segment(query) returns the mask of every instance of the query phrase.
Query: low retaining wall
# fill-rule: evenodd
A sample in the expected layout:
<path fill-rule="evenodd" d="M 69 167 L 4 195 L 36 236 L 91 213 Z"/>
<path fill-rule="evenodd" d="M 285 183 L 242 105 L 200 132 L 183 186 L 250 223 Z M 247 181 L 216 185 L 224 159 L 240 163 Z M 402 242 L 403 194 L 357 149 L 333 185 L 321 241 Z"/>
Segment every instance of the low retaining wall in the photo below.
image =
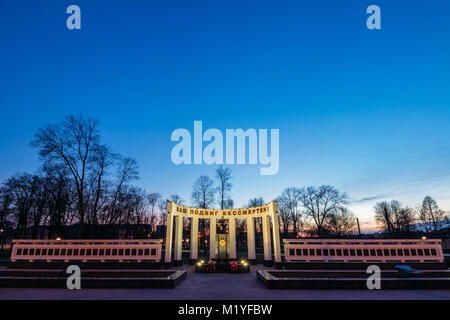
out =
<path fill-rule="evenodd" d="M 415 269 L 422 270 L 444 270 L 448 269 L 448 263 L 446 262 L 441 263 L 437 262 L 410 262 L 406 263 L 396 262 L 331 262 L 284 262 L 284 269 L 287 270 L 365 270 L 371 265 L 375 265 L 379 266 L 381 270 L 393 270 L 398 265 L 406 265 L 410 266 Z"/>
<path fill-rule="evenodd" d="M 96 288 L 173 288 L 179 283 L 186 278 L 186 271 L 169 271 L 133 270 L 81 270 L 81 289 Z M 25 288 L 67 288 L 67 280 L 69 276 L 64 270 L 19 270 L 14 270 L 0 271 L 0 287 Z"/>
<path fill-rule="evenodd" d="M 344 273 L 330 277 L 325 276 L 321 278 L 320 274 L 314 273 L 309 276 L 302 274 L 296 275 L 295 271 L 269 271 L 259 270 L 257 273 L 257 279 L 263 283 L 269 289 L 292 289 L 315 290 L 369 290 L 367 287 L 367 279 L 370 275 L 361 274 L 361 277 L 356 276 L 350 277 Z M 381 276 L 381 290 L 388 290 L 429 289 L 431 290 L 444 289 L 450 289 L 450 276 L 444 277 L 440 273 L 437 277 L 433 277 L 431 273 L 427 274 L 428 277 L 400 276 L 390 273 Z"/>

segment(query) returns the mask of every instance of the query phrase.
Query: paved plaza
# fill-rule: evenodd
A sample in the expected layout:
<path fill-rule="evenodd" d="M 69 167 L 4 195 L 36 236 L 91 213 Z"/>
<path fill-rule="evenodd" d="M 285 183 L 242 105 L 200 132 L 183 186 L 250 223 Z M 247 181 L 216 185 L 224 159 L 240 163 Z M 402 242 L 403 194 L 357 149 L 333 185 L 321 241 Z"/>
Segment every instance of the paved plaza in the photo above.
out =
<path fill-rule="evenodd" d="M 393 299 L 413 300 L 442 299 L 450 300 L 450 290 L 409 290 L 405 291 L 383 290 L 300 290 L 269 290 L 256 279 L 256 270 L 264 268 L 260 266 L 253 266 L 250 273 L 233 274 L 219 273 L 211 274 L 195 273 L 192 266 L 173 268 L 188 271 L 187 279 L 183 281 L 174 289 L 86 289 L 78 290 L 54 289 L 0 288 L 0 299 L 26 299 L 51 300 L 56 299 L 60 300 L 75 299 L 109 299 L 122 300 L 126 299 L 163 300 L 225 300 L 229 299 L 244 300 L 286 300 L 290 299 L 313 300 L 323 299 L 328 300 L 344 299 L 345 300 L 362 299 L 366 300 Z"/>

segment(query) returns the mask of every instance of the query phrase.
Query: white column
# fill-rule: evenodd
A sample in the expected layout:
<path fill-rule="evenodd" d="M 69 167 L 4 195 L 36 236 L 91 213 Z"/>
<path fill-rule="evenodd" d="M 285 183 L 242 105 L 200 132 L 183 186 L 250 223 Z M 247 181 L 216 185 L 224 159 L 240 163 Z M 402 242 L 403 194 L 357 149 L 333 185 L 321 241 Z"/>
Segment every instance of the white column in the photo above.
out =
<path fill-rule="evenodd" d="M 175 239 L 174 250 L 175 248 L 174 256 L 174 260 L 177 261 L 181 261 L 182 259 L 182 248 L 183 222 L 183 218 L 181 215 L 177 215 L 175 219 L 175 224 L 176 222 L 175 229 Z"/>
<path fill-rule="evenodd" d="M 216 218 L 214 217 L 215 218 L 210 218 L 210 228 L 209 226 L 210 234 L 209 241 L 210 255 L 210 259 L 215 259 L 216 255 Z"/>
<path fill-rule="evenodd" d="M 191 230 L 190 249 L 190 260 L 194 260 L 198 259 L 198 226 L 199 220 L 198 222 L 199 217 L 194 217 L 192 218 L 191 219 Z"/>
<path fill-rule="evenodd" d="M 230 249 L 229 254 L 229 258 L 231 259 L 235 259 L 237 258 L 236 253 L 236 227 L 235 220 L 234 218 L 230 218 L 228 223 L 229 233 L 229 247 Z"/>
<path fill-rule="evenodd" d="M 263 238 L 264 250 L 264 260 L 267 261 L 271 261 L 272 259 L 271 245 L 270 232 L 270 217 L 271 216 L 267 215 L 262 217 Z"/>
<path fill-rule="evenodd" d="M 273 231 L 273 240 L 274 250 L 275 262 L 281 263 L 281 250 L 280 241 L 279 224 L 279 220 L 277 212 L 277 210 L 275 210 L 273 216 L 272 215 Z"/>
<path fill-rule="evenodd" d="M 167 219 L 166 234 L 165 256 L 165 262 L 167 263 L 171 262 L 172 243 L 173 229 L 173 215 L 168 211 Z"/>
<path fill-rule="evenodd" d="M 255 243 L 255 230 L 254 219 L 251 217 L 247 217 L 247 237 L 248 255 L 248 259 L 251 260 L 256 260 Z"/>

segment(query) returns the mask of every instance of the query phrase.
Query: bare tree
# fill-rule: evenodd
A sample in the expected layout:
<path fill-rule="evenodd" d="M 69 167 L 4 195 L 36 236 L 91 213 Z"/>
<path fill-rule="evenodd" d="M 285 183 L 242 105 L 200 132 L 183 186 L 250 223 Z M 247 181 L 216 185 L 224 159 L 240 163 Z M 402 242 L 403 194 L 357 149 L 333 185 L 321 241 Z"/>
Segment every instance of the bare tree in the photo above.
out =
<path fill-rule="evenodd" d="M 88 175 L 89 165 L 97 159 L 93 155 L 99 142 L 98 127 L 98 121 L 91 119 L 86 119 L 82 116 L 69 115 L 61 124 L 52 124 L 38 130 L 31 144 L 34 147 L 39 149 L 39 154 L 42 160 L 56 166 L 66 167 L 71 173 L 74 179 L 77 192 L 78 208 L 78 219 L 81 227 L 85 222 L 85 204 L 86 180 Z"/>
<path fill-rule="evenodd" d="M 183 206 L 184 204 L 184 200 L 177 194 L 172 194 L 171 196 L 170 194 L 169 200 L 179 205 Z"/>
<path fill-rule="evenodd" d="M 160 214 L 160 225 L 166 226 L 167 224 L 167 201 L 162 199 L 161 199 L 159 200 L 158 201 L 158 207 Z"/>
<path fill-rule="evenodd" d="M 324 225 L 329 214 L 342 207 L 348 203 L 348 195 L 339 191 L 333 187 L 328 185 L 324 185 L 317 188 L 313 186 L 308 187 L 305 189 L 299 189 L 299 200 L 302 204 L 305 210 L 306 215 L 312 218 L 317 228 L 317 233 L 320 238 L 323 234 Z"/>
<path fill-rule="evenodd" d="M 442 227 L 442 223 L 445 219 L 445 212 L 440 209 L 436 201 L 430 196 L 426 196 L 423 200 L 422 204 L 418 209 L 418 216 L 424 227 L 428 233 L 432 226 L 434 231 L 438 231 Z"/>
<path fill-rule="evenodd" d="M 411 226 L 414 221 L 414 213 L 412 209 L 408 207 L 403 208 L 400 202 L 396 200 L 393 200 L 389 203 L 385 201 L 377 203 L 374 208 L 375 212 L 375 219 L 380 228 L 386 231 L 390 235 L 396 235 L 410 231 Z"/>
<path fill-rule="evenodd" d="M 202 175 L 197 179 L 193 185 L 193 189 L 192 193 L 191 198 L 193 205 L 199 208 L 209 208 L 214 202 L 215 189 L 213 180 L 207 176 Z"/>
<path fill-rule="evenodd" d="M 302 232 L 306 225 L 306 221 L 305 217 L 302 213 L 302 209 L 300 200 L 301 192 L 303 192 L 299 189 L 294 187 L 289 187 L 284 190 L 282 194 L 279 198 L 279 206 L 281 202 L 284 212 L 289 216 L 289 220 L 292 225 L 293 231 L 295 233 Z"/>
<path fill-rule="evenodd" d="M 260 217 L 256 217 L 258 218 L 254 218 L 254 220 L 256 228 L 255 227 L 256 235 L 257 245 L 261 245 L 263 240 L 262 237 L 262 218 Z M 258 197 L 260 198 L 254 198 L 250 199 L 247 205 L 247 207 L 256 207 L 264 205 L 264 201 L 262 197 Z"/>
<path fill-rule="evenodd" d="M 351 211 L 344 207 L 340 207 L 329 214 L 326 223 L 326 229 L 335 237 L 342 237 L 350 235 L 355 232 L 356 224 L 356 219 Z"/>
<path fill-rule="evenodd" d="M 0 187 L 0 229 L 4 229 L 4 228 L 9 217 L 12 212 L 13 197 L 9 189 L 8 188 L 3 186 L 4 187 Z"/>
<path fill-rule="evenodd" d="M 150 225 L 151 231 L 154 232 L 155 230 L 155 226 L 157 222 L 157 214 L 158 200 L 159 202 L 161 198 L 161 194 L 154 192 L 156 193 L 150 193 L 147 197 L 147 199 L 149 207 L 149 213 L 148 222 Z"/>
<path fill-rule="evenodd" d="M 34 191 L 33 195 L 34 199 L 30 214 L 30 219 L 32 223 L 31 238 L 36 239 L 39 228 L 47 211 L 48 203 L 48 183 L 47 179 L 35 175 L 33 177 Z"/>
<path fill-rule="evenodd" d="M 26 238 L 28 226 L 29 224 L 30 214 L 34 204 L 36 188 L 36 181 L 32 175 L 25 173 L 26 174 L 16 175 L 8 179 L 5 184 L 8 190 L 8 193 L 12 196 L 14 208 L 13 212 L 16 225 L 14 236 L 16 238 Z"/>
<path fill-rule="evenodd" d="M 219 198 L 218 201 L 221 209 L 227 209 L 232 208 L 233 202 L 230 195 L 232 187 L 231 180 L 231 169 L 221 166 L 216 169 L 216 176 L 218 184 L 217 189 Z"/>
<path fill-rule="evenodd" d="M 112 198 L 107 215 L 107 220 L 110 225 L 117 223 L 120 217 L 121 211 L 117 209 L 117 204 L 120 196 L 122 195 L 124 187 L 126 187 L 127 183 L 133 180 L 138 179 L 138 165 L 136 160 L 131 158 L 122 158 L 119 163 L 116 180 L 115 189 L 113 192 Z"/>
<path fill-rule="evenodd" d="M 146 229 L 143 228 L 144 224 L 147 219 L 147 214 L 149 206 L 148 200 L 148 194 L 142 188 L 132 187 L 131 190 L 132 199 L 131 204 L 132 208 L 131 210 L 133 215 L 131 221 L 129 221 L 128 225 L 133 224 L 134 228 L 132 235 L 134 239 L 139 238 L 147 238 L 148 233 Z"/>
<path fill-rule="evenodd" d="M 47 175 L 46 182 L 47 180 L 48 203 L 48 214 L 49 236 L 50 238 L 54 235 L 62 237 L 64 236 L 64 226 L 71 223 L 71 219 L 73 216 L 73 211 L 71 207 L 75 201 L 73 181 L 67 176 L 66 172 L 55 169 L 56 170 L 47 171 Z"/>
<path fill-rule="evenodd" d="M 415 220 L 415 213 L 413 209 L 409 207 L 403 207 L 405 208 L 400 208 L 400 209 L 396 215 L 396 220 L 394 225 L 396 228 L 396 232 L 400 233 L 405 232 L 409 232 L 411 231 L 411 227 Z"/>
<path fill-rule="evenodd" d="M 392 216 L 389 203 L 385 201 L 384 201 L 376 203 L 374 208 L 375 214 L 375 218 L 376 222 L 381 229 L 386 231 L 390 236 L 393 232 L 392 219 L 391 215 Z"/>
<path fill-rule="evenodd" d="M 263 197 L 258 197 L 260 198 L 254 198 L 250 199 L 247 206 L 250 207 L 254 207 L 263 206 L 264 204 L 264 202 Z"/>
<path fill-rule="evenodd" d="M 230 198 L 229 198 L 225 200 L 224 205 L 224 209 L 230 209 L 234 208 L 234 200 Z"/>
<path fill-rule="evenodd" d="M 192 193 L 191 198 L 193 205 L 199 208 L 209 208 L 214 202 L 215 189 L 213 180 L 207 176 L 202 175 L 197 179 L 193 185 L 193 189 Z M 203 247 L 205 245 L 206 235 L 207 219 L 199 219 L 199 226 L 200 232 L 202 236 L 200 241 Z"/>
<path fill-rule="evenodd" d="M 179 205 L 184 206 L 184 200 L 177 194 L 171 194 L 169 198 L 170 201 Z M 190 219 L 182 219 L 183 223 L 183 231 L 187 233 L 190 227 Z"/>
<path fill-rule="evenodd" d="M 280 222 L 280 227 L 282 227 L 283 233 L 284 238 L 288 238 L 289 228 L 291 224 L 291 215 L 287 203 L 283 201 L 284 200 L 280 197 L 279 196 L 276 200 L 278 203 L 278 214 Z"/>
<path fill-rule="evenodd" d="M 87 201 L 87 221 L 90 226 L 98 224 L 98 213 L 105 204 L 107 199 L 106 194 L 106 183 L 104 180 L 107 173 L 107 169 L 114 164 L 118 156 L 112 153 L 110 149 L 105 145 L 100 145 L 98 144 L 93 147 L 96 149 L 93 153 L 93 160 L 90 165 L 89 184 L 90 185 L 89 192 L 89 201 Z M 90 234 L 94 230 L 89 230 Z"/>

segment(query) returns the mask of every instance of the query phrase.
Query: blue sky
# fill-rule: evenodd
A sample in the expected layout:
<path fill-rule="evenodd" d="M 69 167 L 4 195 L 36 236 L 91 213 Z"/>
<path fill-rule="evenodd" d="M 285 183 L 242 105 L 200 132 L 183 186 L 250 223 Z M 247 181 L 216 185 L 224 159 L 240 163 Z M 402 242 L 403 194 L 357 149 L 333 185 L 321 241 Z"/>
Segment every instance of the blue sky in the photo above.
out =
<path fill-rule="evenodd" d="M 251 197 L 262 196 L 268 201 L 278 196 L 285 187 L 330 184 L 348 193 L 354 201 L 350 207 L 368 229 L 373 223 L 372 208 L 375 202 L 394 198 L 414 207 L 428 194 L 434 197 L 444 210 L 450 210 L 450 134 L 448 129 L 450 121 L 450 3 L 446 1 L 308 1 L 157 1 L 35 1 L 5 0 L 0 2 L 0 181 L 17 172 L 33 171 L 38 168 L 37 154 L 28 145 L 37 129 L 48 123 L 58 122 L 69 113 L 81 113 L 100 120 L 102 137 L 114 150 L 139 160 L 141 179 L 136 183 L 150 191 L 158 191 L 166 196 L 176 192 L 189 201 L 192 183 L 201 174 L 213 175 L 214 166 L 175 166 L 170 159 L 172 131 L 178 128 L 193 130 L 193 120 L 202 120 L 204 129 L 211 128 L 276 128 L 280 130 L 280 170 L 275 176 L 260 176 L 257 166 L 232 166 L 234 181 L 233 197 L 237 206 L 243 206 Z M 70 31 L 66 28 L 66 7 L 71 4 L 79 4 L 82 14 L 82 30 Z M 366 9 L 371 3 L 381 6 L 382 30 L 366 29 Z"/>

